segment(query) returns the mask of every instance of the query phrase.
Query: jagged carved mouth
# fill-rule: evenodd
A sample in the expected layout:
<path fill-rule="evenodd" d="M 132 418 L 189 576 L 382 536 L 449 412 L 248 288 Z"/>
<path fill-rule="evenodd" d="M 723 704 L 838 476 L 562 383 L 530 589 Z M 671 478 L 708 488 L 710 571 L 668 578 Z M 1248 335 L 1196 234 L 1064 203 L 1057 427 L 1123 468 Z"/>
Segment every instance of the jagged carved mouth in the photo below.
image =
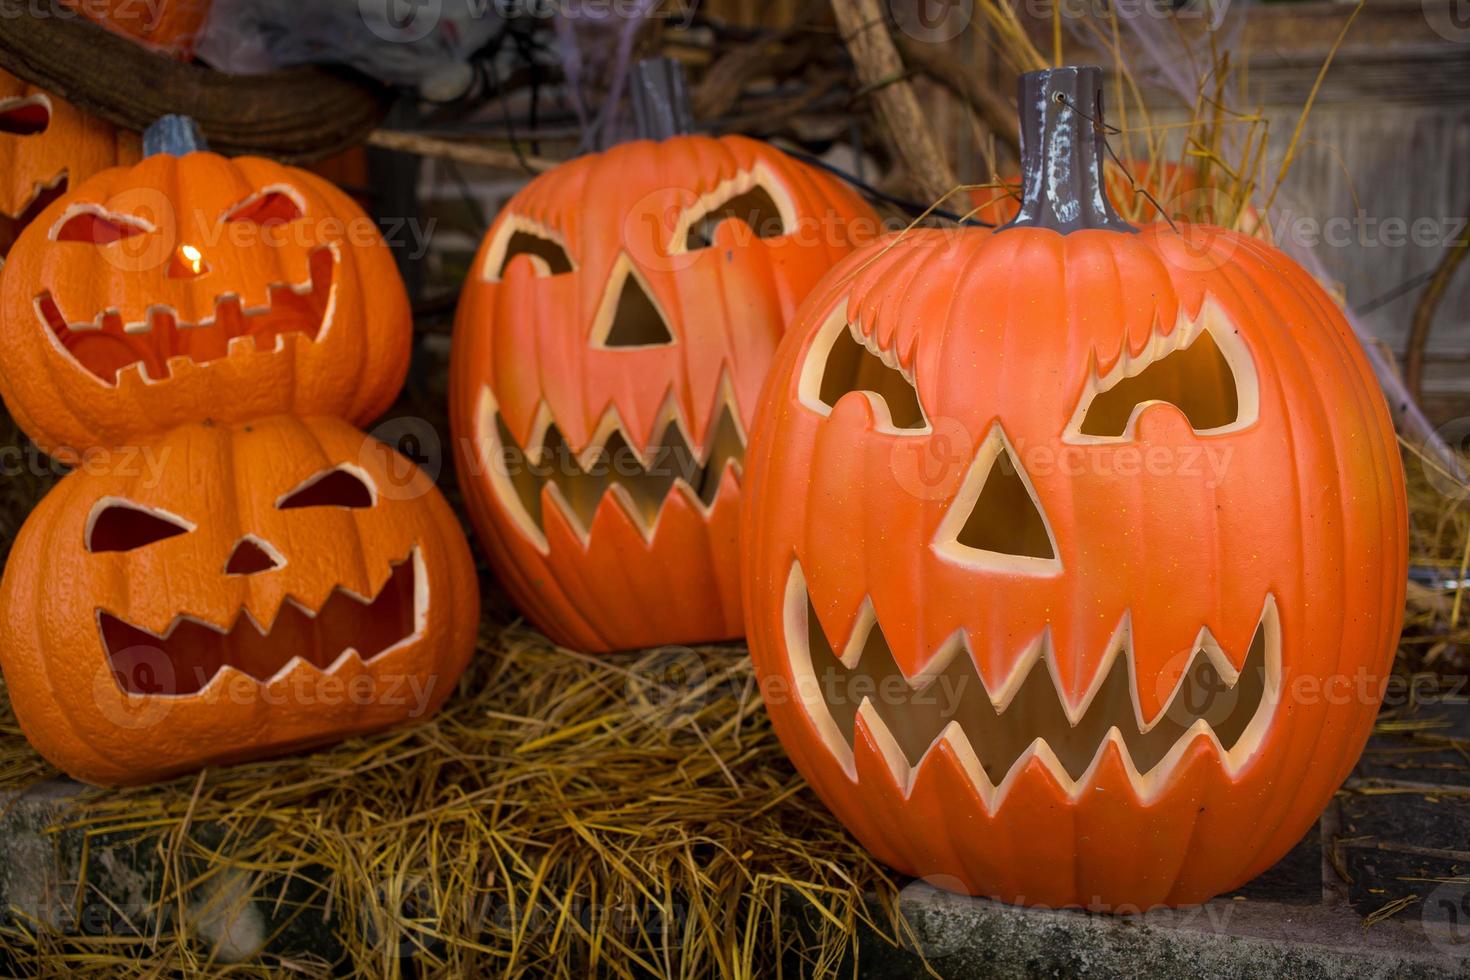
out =
<path fill-rule="evenodd" d="M 161 305 L 150 307 L 143 321 L 127 323 L 115 309 L 102 312 L 89 322 L 68 322 L 51 291 L 43 291 L 34 304 L 38 315 L 66 355 L 107 386 L 116 385 L 127 372 L 138 372 L 145 381 L 161 381 L 171 377 L 175 366 L 183 360 L 202 365 L 231 356 L 241 345 L 253 344 L 257 351 L 277 351 L 285 334 L 304 334 L 309 341 L 316 341 L 328 324 L 332 305 L 336 256 L 332 246 L 319 246 L 310 254 L 308 280 L 297 284 L 271 284 L 266 306 L 245 308 L 238 294 L 229 291 L 216 297 L 213 315 L 196 323 L 182 322 L 172 308 Z"/>
<path fill-rule="evenodd" d="M 573 451 L 553 421 L 537 429 L 541 433 L 530 450 L 521 448 L 497 410 L 493 396 L 484 388 L 476 421 L 478 447 L 500 504 L 543 551 L 546 547 L 543 500 L 550 498 L 585 542 L 589 536 L 593 520 L 605 496 L 613 497 L 647 538 L 652 536 L 663 504 L 673 493 L 683 493 L 705 513 L 714 505 L 727 468 L 734 467 L 738 476 L 746 441 L 732 401 L 726 398 L 708 431 L 703 451 L 691 446 L 677 411 L 671 412 L 658 440 L 641 451 L 635 450 L 612 414 L 610 423 L 599 428 L 607 434 L 579 453 Z"/>
<path fill-rule="evenodd" d="M 65 194 L 69 185 L 67 174 L 63 172 L 50 185 L 38 185 L 31 199 L 20 213 L 13 215 L 0 213 L 0 257 L 8 256 L 9 252 L 20 235 L 51 203 Z"/>
<path fill-rule="evenodd" d="M 1007 777 L 1019 773 L 1032 758 L 1039 759 L 1074 797 L 1082 792 L 1107 744 L 1119 747 L 1141 799 L 1151 799 L 1189 745 L 1200 735 L 1209 738 L 1229 769 L 1235 772 L 1260 742 L 1278 699 L 1280 683 L 1280 637 L 1274 597 L 1267 597 L 1242 669 L 1236 671 L 1207 630 L 1201 629 L 1179 684 L 1157 718 L 1144 722 L 1135 691 L 1130 640 L 1125 619 L 1090 695 L 1078 706 L 1068 706 L 1059 693 L 1047 663 L 1054 658 L 1045 635 L 995 695 L 988 691 L 963 642 L 951 641 L 927 666 L 922 677 L 909 679 L 901 672 L 869 606 L 860 615 L 843 657 L 838 656 L 818 622 L 800 565 L 793 565 L 785 596 L 785 635 L 799 700 L 831 751 L 853 775 L 853 751 L 859 715 L 880 744 L 895 780 L 908 791 L 932 749 L 945 741 L 965 764 L 972 783 L 989 805 L 997 804 L 1010 784 Z"/>
<path fill-rule="evenodd" d="M 337 587 L 319 609 L 312 612 L 288 597 L 272 623 L 264 628 L 242 609 L 229 627 L 217 626 L 187 615 L 179 615 L 160 636 L 100 609 L 96 615 L 107 660 L 121 690 L 130 695 L 175 696 L 197 694 L 218 677 L 233 671 L 263 684 L 300 666 L 331 674 L 349 663 L 367 663 L 396 647 L 420 637 L 427 614 L 427 580 L 417 548 L 410 557 L 393 565 L 387 581 L 371 600 Z"/>

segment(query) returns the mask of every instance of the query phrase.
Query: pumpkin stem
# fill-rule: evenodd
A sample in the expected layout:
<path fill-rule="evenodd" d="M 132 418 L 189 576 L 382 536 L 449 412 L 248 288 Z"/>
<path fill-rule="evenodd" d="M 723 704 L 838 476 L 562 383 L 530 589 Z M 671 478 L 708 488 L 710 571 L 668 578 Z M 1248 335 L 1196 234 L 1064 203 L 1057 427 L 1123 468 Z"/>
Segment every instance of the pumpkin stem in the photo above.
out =
<path fill-rule="evenodd" d="M 1047 228 L 1064 234 L 1083 229 L 1100 229 L 1122 232 L 1138 231 L 1115 212 L 1106 192 L 1104 169 L 1106 150 L 1101 68 L 1073 66 L 1023 73 L 1019 82 L 1020 137 L 1022 164 L 1022 203 L 1017 218 L 997 231 L 1020 227 Z"/>
<path fill-rule="evenodd" d="M 637 133 L 640 139 L 662 140 L 690 133 L 694 127 L 682 64 L 672 58 L 660 57 L 639 60 L 634 67 L 631 93 Z"/>
<path fill-rule="evenodd" d="M 144 131 L 142 139 L 144 157 L 160 154 L 183 156 L 193 152 L 208 151 L 208 145 L 195 121 L 189 116 L 169 114 L 160 117 Z"/>

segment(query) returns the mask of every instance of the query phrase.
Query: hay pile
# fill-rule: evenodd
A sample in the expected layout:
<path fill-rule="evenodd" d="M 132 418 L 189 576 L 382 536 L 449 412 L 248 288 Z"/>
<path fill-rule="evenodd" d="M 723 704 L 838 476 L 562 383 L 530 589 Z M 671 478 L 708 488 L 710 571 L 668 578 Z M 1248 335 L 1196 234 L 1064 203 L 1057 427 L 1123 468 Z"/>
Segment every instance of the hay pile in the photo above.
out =
<path fill-rule="evenodd" d="M 208 947 L 175 929 L 173 911 L 229 880 L 277 908 L 276 928 L 331 932 L 342 949 L 286 962 L 268 953 L 247 968 L 250 973 L 328 975 L 347 967 L 375 977 L 412 972 L 410 953 L 433 974 L 474 975 L 524 969 L 535 975 L 754 975 L 782 960 L 821 973 L 849 951 L 866 892 L 892 897 L 896 886 L 835 824 L 786 762 L 766 722 L 744 650 L 732 646 L 597 659 L 557 649 L 523 627 L 486 627 L 479 658 L 448 707 L 430 723 L 301 757 L 210 771 L 159 787 L 91 794 L 71 818 L 94 833 L 124 832 L 164 857 L 153 921 L 135 923 L 140 937 L 60 938 L 25 922 L 0 931 L 0 954 L 25 973 L 136 975 L 213 970 Z M 0 783 L 15 788 L 50 773 L 6 718 L 0 720 Z M 900 923 L 872 923 L 892 936 Z"/>

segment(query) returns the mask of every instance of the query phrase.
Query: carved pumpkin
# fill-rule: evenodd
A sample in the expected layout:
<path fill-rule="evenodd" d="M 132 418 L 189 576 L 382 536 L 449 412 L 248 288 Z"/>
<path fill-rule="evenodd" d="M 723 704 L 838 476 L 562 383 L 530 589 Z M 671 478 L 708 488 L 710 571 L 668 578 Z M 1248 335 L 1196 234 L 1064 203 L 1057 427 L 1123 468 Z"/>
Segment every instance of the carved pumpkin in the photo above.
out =
<path fill-rule="evenodd" d="M 1202 901 L 1263 871 L 1297 842 L 1351 769 L 1370 731 L 1401 625 L 1406 565 L 1406 498 L 1393 430 L 1368 365 L 1344 318 L 1310 276 L 1271 246 L 1241 234 L 1199 226 L 1129 228 L 1101 195 L 1101 134 L 1088 137 L 1072 105 L 1100 113 L 1098 69 L 1059 69 L 1023 79 L 1025 201 L 1018 221 L 994 232 L 918 232 L 855 254 L 815 291 L 779 353 L 751 440 L 743 543 L 749 643 L 774 726 L 795 764 L 843 823 L 886 864 L 948 887 L 1016 902 L 1117 911 Z"/>
<path fill-rule="evenodd" d="M 65 5 L 110 31 L 180 60 L 187 60 L 191 58 L 211 5 L 209 0 L 94 0 L 61 0 Z"/>
<path fill-rule="evenodd" d="M 17 241 L 0 280 L 0 392 L 18 423 L 44 450 L 65 456 L 92 446 L 121 446 L 145 441 L 178 425 L 207 419 L 229 422 L 276 413 L 333 415 L 361 425 L 379 415 L 394 399 L 406 372 L 411 334 L 410 309 L 401 279 L 375 225 L 343 192 L 314 174 L 257 157 L 230 159 L 192 148 L 187 121 L 169 117 L 149 134 L 158 149 L 134 167 L 105 170 L 53 202 Z"/>
<path fill-rule="evenodd" d="M 144 782 L 211 765 L 288 752 L 424 717 L 447 698 L 473 650 L 478 622 L 478 586 L 467 542 L 455 517 L 428 477 L 385 446 L 338 420 L 279 416 L 235 426 L 188 424 L 138 453 L 119 453 L 64 478 L 32 513 L 17 537 L 0 589 L 0 660 L 16 715 L 28 738 L 51 762 L 78 779 L 107 784 Z"/>
<path fill-rule="evenodd" d="M 559 643 L 594 651 L 735 637 L 741 633 L 736 520 L 745 433 L 777 341 L 808 289 L 877 224 L 871 210 L 843 186 L 768 146 L 745 138 L 678 135 L 660 142 L 640 140 L 570 162 L 538 177 L 507 203 L 478 252 L 458 311 L 451 371 L 451 413 L 461 477 L 472 519 L 497 573 L 527 616 Z"/>
<path fill-rule="evenodd" d="M 58 196 L 100 170 L 137 161 L 139 154 L 138 137 L 85 113 L 55 95 L 31 85 L 6 72 L 0 70 L 0 175 L 0 258 L 5 257 L 23 229 Z"/>

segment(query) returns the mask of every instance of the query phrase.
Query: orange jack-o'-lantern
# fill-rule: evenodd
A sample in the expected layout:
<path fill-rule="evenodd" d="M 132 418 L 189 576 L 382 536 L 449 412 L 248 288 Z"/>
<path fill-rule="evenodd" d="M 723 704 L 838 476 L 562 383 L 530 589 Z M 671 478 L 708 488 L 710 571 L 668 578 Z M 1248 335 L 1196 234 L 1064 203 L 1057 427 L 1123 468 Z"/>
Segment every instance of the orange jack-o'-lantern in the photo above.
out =
<path fill-rule="evenodd" d="M 117 128 L 85 113 L 56 96 L 0 70 L 0 174 L 4 175 L 0 183 L 0 258 L 4 257 L 25 227 L 57 197 L 100 170 L 136 161 L 140 155 L 137 135 Z"/>
<path fill-rule="evenodd" d="M 314 174 L 258 158 L 229 159 L 201 150 L 188 120 L 167 116 L 145 138 L 148 155 L 134 167 L 105 170 L 53 202 L 18 240 L 0 277 L 0 391 L 17 423 L 43 448 L 53 452 L 137 444 L 181 424 L 206 420 L 229 422 L 276 413 L 333 415 L 361 425 L 382 412 L 396 395 L 407 369 L 412 320 L 403 283 L 374 225 L 344 193 Z"/>
<path fill-rule="evenodd" d="M 808 289 L 877 224 L 870 209 L 838 182 L 764 144 L 744 138 L 679 135 L 660 141 L 640 140 L 566 163 L 534 180 L 508 202 L 483 243 L 461 297 L 452 358 L 451 412 L 461 476 L 472 518 L 500 579 L 529 618 L 561 644 L 596 651 L 737 637 L 741 632 L 736 523 L 744 436 L 778 340 Z"/>
<path fill-rule="evenodd" d="M 1365 358 L 1343 317 L 1312 278 L 1271 246 L 1241 234 L 1200 226 L 1130 228 L 1102 195 L 1101 132 L 1085 132 L 1100 110 L 1098 69 L 1059 69 L 1023 79 L 1025 198 L 1017 221 L 994 232 L 917 232 L 856 254 L 815 291 L 780 352 L 751 438 L 743 542 L 749 642 L 774 726 L 796 765 L 843 823 L 885 863 L 948 887 L 1016 902 L 1117 909 L 1200 902 L 1261 872 L 1296 843 L 1352 767 L 1369 733 L 1400 630 L 1406 566 L 1406 501 L 1393 429 Z"/>
<path fill-rule="evenodd" d="M 469 548 L 457 520 L 428 477 L 389 449 L 339 420 L 279 416 L 235 426 L 188 424 L 138 452 L 95 455 L 44 498 L 18 534 L 0 588 L 0 658 L 14 710 L 27 737 L 47 759 L 76 778 L 106 784 L 139 783 L 214 764 L 284 753 L 423 717 L 446 699 L 472 653 L 478 621 L 478 587 Z"/>

